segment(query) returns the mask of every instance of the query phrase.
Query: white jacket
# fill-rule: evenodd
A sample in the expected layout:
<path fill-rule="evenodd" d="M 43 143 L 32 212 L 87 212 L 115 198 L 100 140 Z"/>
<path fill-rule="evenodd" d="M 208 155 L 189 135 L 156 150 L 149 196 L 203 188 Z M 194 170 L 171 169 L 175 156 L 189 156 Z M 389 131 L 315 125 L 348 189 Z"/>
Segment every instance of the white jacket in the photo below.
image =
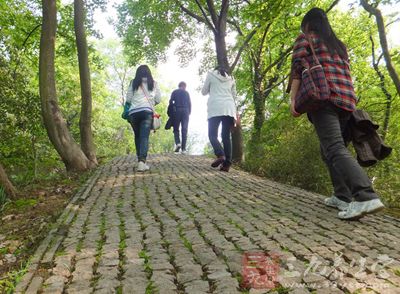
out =
<path fill-rule="evenodd" d="M 142 111 L 143 110 L 154 111 L 154 106 L 160 103 L 161 99 L 161 92 L 158 84 L 154 81 L 154 87 L 153 91 L 149 91 L 148 88 L 147 82 L 142 82 L 142 87 L 139 87 L 137 90 L 133 91 L 132 80 L 129 85 L 126 97 L 126 102 L 130 102 L 131 106 L 129 110 L 129 114 L 136 112 Z"/>
<path fill-rule="evenodd" d="M 227 75 L 226 77 L 222 76 L 217 70 L 208 72 L 202 91 L 202 94 L 205 95 L 209 94 L 208 103 L 207 102 L 208 110 L 208 119 L 213 117 L 220 116 L 228 116 L 236 118 L 237 109 L 235 104 L 236 96 L 236 87 L 235 82 L 233 78 Z"/>

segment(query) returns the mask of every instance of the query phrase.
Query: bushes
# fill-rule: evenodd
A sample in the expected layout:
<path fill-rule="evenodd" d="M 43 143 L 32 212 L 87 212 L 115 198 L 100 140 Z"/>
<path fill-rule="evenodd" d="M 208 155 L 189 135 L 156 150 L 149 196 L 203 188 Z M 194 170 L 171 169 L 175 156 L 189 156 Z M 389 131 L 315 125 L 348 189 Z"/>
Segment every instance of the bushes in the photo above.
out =
<path fill-rule="evenodd" d="M 262 131 L 262 135 L 261 142 L 250 142 L 246 155 L 245 168 L 251 171 L 283 183 L 285 183 L 325 194 L 329 194 L 331 190 L 329 178 L 324 164 L 320 158 L 319 145 L 318 140 L 313 130 L 312 125 L 308 122 L 306 117 L 296 120 L 290 118 L 288 114 L 280 114 L 271 118 L 266 122 Z"/>
<path fill-rule="evenodd" d="M 326 167 L 320 156 L 319 145 L 318 139 L 313 128 L 312 124 L 308 122 L 305 116 L 298 119 L 291 118 L 288 113 L 281 112 L 268 119 L 264 125 L 262 132 L 262 137 L 261 142 L 251 142 L 249 133 L 246 134 L 247 143 L 246 158 L 244 165 L 245 169 L 252 172 L 280 182 L 292 185 L 329 196 L 333 191 L 328 172 Z M 393 154 L 389 158 L 373 167 L 366 169 L 374 184 L 376 190 L 388 206 L 393 207 L 400 207 L 400 173 L 399 154 L 394 150 Z M 396 142 L 388 139 L 389 144 L 396 149 Z"/>

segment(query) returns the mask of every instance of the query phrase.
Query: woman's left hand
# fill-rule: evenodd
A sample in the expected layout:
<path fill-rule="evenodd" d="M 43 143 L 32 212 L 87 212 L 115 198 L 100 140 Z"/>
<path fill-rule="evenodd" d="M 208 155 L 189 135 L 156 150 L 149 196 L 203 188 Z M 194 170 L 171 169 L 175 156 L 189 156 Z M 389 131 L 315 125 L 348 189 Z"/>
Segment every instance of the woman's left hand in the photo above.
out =
<path fill-rule="evenodd" d="M 296 111 L 294 105 L 294 104 L 293 102 L 290 106 L 290 110 L 293 117 L 297 117 L 301 116 L 301 114 L 297 112 Z"/>
<path fill-rule="evenodd" d="M 240 126 L 241 120 L 239 112 L 237 112 L 236 115 L 236 117 L 234 125 L 235 127 Z"/>

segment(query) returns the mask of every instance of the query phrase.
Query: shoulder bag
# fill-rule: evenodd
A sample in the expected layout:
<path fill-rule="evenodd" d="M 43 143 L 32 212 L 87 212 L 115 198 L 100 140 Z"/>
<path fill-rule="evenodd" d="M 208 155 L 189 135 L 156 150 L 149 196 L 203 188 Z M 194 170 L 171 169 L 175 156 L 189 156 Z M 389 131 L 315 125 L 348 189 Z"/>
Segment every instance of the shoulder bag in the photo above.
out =
<path fill-rule="evenodd" d="M 309 62 L 307 58 L 302 58 L 302 64 L 304 68 L 302 75 L 301 81 L 300 88 L 296 95 L 295 100 L 295 108 L 296 112 L 301 113 L 305 113 L 317 110 L 321 106 L 321 102 L 329 99 L 330 95 L 330 91 L 328 83 L 322 66 L 319 61 L 314 49 L 311 38 L 306 35 L 306 37 L 312 51 L 311 62 Z"/>
<path fill-rule="evenodd" d="M 149 104 L 150 104 L 153 111 L 153 117 L 151 129 L 155 131 L 161 128 L 162 121 L 161 120 L 161 115 L 155 112 L 154 106 L 150 99 L 148 94 L 144 88 L 142 84 L 141 86 L 140 86 Z"/>
<path fill-rule="evenodd" d="M 123 119 L 128 120 L 129 114 L 129 110 L 131 106 L 131 103 L 129 102 L 125 102 L 124 106 L 123 106 L 124 108 L 122 113 L 121 116 Z"/>

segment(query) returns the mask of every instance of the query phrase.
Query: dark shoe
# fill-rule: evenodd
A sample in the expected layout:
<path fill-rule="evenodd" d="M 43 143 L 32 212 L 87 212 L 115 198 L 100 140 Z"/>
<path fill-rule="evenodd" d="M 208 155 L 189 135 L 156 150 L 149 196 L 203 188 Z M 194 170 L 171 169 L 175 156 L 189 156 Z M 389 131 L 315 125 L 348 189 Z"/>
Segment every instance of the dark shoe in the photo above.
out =
<path fill-rule="evenodd" d="M 181 148 L 181 144 L 177 144 L 176 143 L 175 148 L 174 150 L 175 154 L 179 154 L 179 152 Z"/>
<path fill-rule="evenodd" d="M 220 166 L 220 171 L 229 172 L 229 171 L 231 164 L 229 163 L 225 163 L 225 161 L 221 167 Z"/>
<path fill-rule="evenodd" d="M 223 164 L 225 159 L 224 158 L 223 156 L 218 156 L 220 157 L 216 157 L 218 158 L 216 159 L 211 163 L 211 167 L 216 168 L 222 164 Z"/>

